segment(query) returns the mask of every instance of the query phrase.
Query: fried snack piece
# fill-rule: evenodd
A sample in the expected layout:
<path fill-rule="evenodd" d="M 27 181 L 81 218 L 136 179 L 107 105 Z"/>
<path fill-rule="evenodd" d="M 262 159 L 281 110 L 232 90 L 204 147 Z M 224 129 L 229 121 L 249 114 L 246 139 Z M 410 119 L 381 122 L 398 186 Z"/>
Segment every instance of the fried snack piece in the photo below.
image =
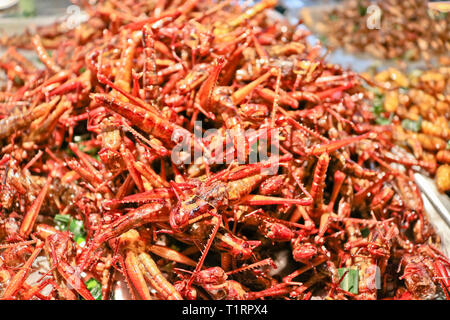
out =
<path fill-rule="evenodd" d="M 439 191 L 444 192 L 450 191 L 450 165 L 446 164 L 438 167 L 436 174 L 436 183 L 439 190 Z"/>

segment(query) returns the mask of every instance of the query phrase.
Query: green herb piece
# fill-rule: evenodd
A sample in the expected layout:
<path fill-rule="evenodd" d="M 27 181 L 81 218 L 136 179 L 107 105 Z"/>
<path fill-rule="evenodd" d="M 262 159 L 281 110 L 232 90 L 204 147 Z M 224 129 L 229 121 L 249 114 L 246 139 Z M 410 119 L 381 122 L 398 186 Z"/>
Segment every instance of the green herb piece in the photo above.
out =
<path fill-rule="evenodd" d="M 80 68 L 79 71 L 80 74 L 85 72 L 86 70 L 86 69 L 84 66 Z"/>
<path fill-rule="evenodd" d="M 413 70 L 409 73 L 410 78 L 411 77 L 417 78 L 420 77 L 422 75 L 423 71 L 419 69 L 415 69 Z"/>
<path fill-rule="evenodd" d="M 20 0 L 19 3 L 19 8 L 20 12 L 23 16 L 28 17 L 36 15 L 36 11 L 35 0 Z"/>
<path fill-rule="evenodd" d="M 358 11 L 360 15 L 361 16 L 365 16 L 367 12 L 367 8 L 361 4 L 361 1 L 358 1 Z"/>
<path fill-rule="evenodd" d="M 438 15 L 439 17 L 439 19 L 446 19 L 448 16 L 448 12 L 446 12 L 440 11 Z"/>
<path fill-rule="evenodd" d="M 73 233 L 74 234 L 74 238 L 80 237 L 84 237 L 85 235 L 83 221 L 74 219 L 72 219 L 69 225 L 69 231 Z"/>
<path fill-rule="evenodd" d="M 428 10 L 428 12 L 427 12 L 430 18 L 434 20 L 439 20 L 446 19 L 448 15 L 448 12 L 445 12 L 437 10 Z"/>
<path fill-rule="evenodd" d="M 354 294 L 358 294 L 359 276 L 359 272 L 357 269 L 343 268 L 339 268 L 338 271 L 339 276 L 341 280 L 340 285 L 341 288 L 346 291 L 350 292 Z M 342 279 L 343 275 L 345 277 Z"/>
<path fill-rule="evenodd" d="M 380 116 L 383 111 L 384 113 L 384 95 L 380 94 L 376 94 L 374 99 L 373 102 L 373 108 L 372 112 L 377 116 Z"/>
<path fill-rule="evenodd" d="M 399 89 L 399 93 L 402 94 L 407 94 L 409 92 L 409 88 L 407 87 L 400 87 Z"/>
<path fill-rule="evenodd" d="M 92 146 L 87 146 L 84 142 L 88 140 L 91 136 L 89 134 L 86 134 L 82 135 L 78 135 L 73 137 L 73 141 L 77 146 L 77 148 L 81 151 L 94 157 L 98 160 L 100 161 L 98 154 L 100 148 Z M 71 156 L 75 156 L 74 152 L 69 148 L 66 148 L 66 152 Z"/>
<path fill-rule="evenodd" d="M 390 118 L 385 118 L 384 116 L 380 116 L 375 119 L 375 122 L 380 125 L 388 125 L 392 123 L 393 115 L 393 113 L 391 113 L 389 117 Z"/>
<path fill-rule="evenodd" d="M 422 118 L 420 116 L 419 119 L 416 121 L 408 119 L 404 119 L 401 124 L 404 129 L 415 132 L 419 132 L 421 129 L 422 122 Z"/>
<path fill-rule="evenodd" d="M 56 225 L 56 229 L 60 231 L 67 231 L 69 223 L 70 223 L 71 217 L 70 215 L 64 215 L 58 214 L 54 216 L 54 221 Z"/>
<path fill-rule="evenodd" d="M 86 238 L 81 236 L 77 236 L 75 237 L 74 238 L 75 241 L 78 245 L 83 246 L 84 246 L 86 242 Z"/>
<path fill-rule="evenodd" d="M 330 14 L 329 17 L 329 18 L 331 21 L 335 21 L 338 20 L 338 16 L 334 14 Z"/>
<path fill-rule="evenodd" d="M 94 156 L 98 154 L 99 150 L 99 148 L 95 147 L 87 147 L 84 145 L 79 145 L 78 147 L 80 151 L 81 151 L 92 156 Z"/>
<path fill-rule="evenodd" d="M 94 299 L 97 300 L 102 300 L 101 285 L 96 279 L 92 278 L 85 282 L 87 288 L 91 293 Z"/>
<path fill-rule="evenodd" d="M 446 147 L 446 150 L 450 150 L 450 140 L 449 140 Z"/>
<path fill-rule="evenodd" d="M 326 36 L 324 35 L 318 35 L 318 38 L 321 43 L 325 45 L 326 43 L 327 45 L 328 40 Z"/>
<path fill-rule="evenodd" d="M 75 219 L 69 215 L 62 215 L 58 214 L 54 216 L 54 221 L 56 225 L 56 229 L 60 231 L 70 231 L 74 235 L 74 239 L 76 243 L 80 245 L 86 242 L 86 233 L 84 229 L 83 221 Z"/>
<path fill-rule="evenodd" d="M 75 154 L 68 146 L 65 150 L 66 153 L 71 157 L 75 157 Z"/>
<path fill-rule="evenodd" d="M 393 114 L 391 114 L 389 118 L 386 118 L 381 114 L 385 111 L 384 106 L 384 95 L 376 88 L 375 88 L 371 90 L 375 95 L 374 99 L 373 100 L 372 111 L 375 116 L 375 122 L 380 125 L 387 125 L 391 123 L 393 118 Z"/>
<path fill-rule="evenodd" d="M 17 76 L 18 75 L 14 76 L 14 82 L 17 86 L 21 86 L 24 85 L 24 81 L 19 77 Z"/>
<path fill-rule="evenodd" d="M 403 56 L 403 60 L 407 60 L 408 61 L 413 59 L 415 54 L 415 50 L 414 49 L 410 49 L 406 51 Z"/>
<path fill-rule="evenodd" d="M 377 87 L 375 87 L 367 86 L 367 89 L 371 92 L 375 94 L 377 96 L 381 96 L 382 94 L 379 88 Z M 373 66 L 373 69 L 374 67 L 376 72 L 376 66 Z"/>
<path fill-rule="evenodd" d="M 361 229 L 360 231 L 363 238 L 369 237 L 368 236 L 370 232 L 371 231 L 367 228 L 363 228 L 365 229 Z"/>

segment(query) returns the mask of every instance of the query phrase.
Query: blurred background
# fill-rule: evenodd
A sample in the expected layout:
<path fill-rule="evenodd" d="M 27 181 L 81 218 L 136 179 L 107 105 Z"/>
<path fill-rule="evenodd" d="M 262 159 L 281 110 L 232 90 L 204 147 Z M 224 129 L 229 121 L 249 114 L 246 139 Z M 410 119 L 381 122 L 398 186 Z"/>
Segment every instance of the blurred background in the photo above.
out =
<path fill-rule="evenodd" d="M 23 1 L 19 0 L 0 0 L 0 9 L 1 7 L 0 16 L 1 18 L 16 17 L 22 16 L 23 12 L 21 10 L 22 7 L 26 12 L 28 8 L 35 8 L 35 15 L 41 16 L 64 15 L 68 6 L 72 4 L 70 0 L 27 0 Z"/>

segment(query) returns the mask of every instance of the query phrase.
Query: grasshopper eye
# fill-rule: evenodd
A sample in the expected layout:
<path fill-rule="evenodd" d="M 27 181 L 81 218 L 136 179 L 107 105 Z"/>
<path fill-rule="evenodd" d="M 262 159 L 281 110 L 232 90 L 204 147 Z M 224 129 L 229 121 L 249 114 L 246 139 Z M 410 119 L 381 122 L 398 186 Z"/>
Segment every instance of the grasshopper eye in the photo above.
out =
<path fill-rule="evenodd" d="M 186 212 L 181 206 L 181 208 L 178 206 L 172 210 L 169 217 L 169 222 L 172 228 L 178 230 L 182 228 L 188 224 L 189 218 L 189 212 Z"/>

